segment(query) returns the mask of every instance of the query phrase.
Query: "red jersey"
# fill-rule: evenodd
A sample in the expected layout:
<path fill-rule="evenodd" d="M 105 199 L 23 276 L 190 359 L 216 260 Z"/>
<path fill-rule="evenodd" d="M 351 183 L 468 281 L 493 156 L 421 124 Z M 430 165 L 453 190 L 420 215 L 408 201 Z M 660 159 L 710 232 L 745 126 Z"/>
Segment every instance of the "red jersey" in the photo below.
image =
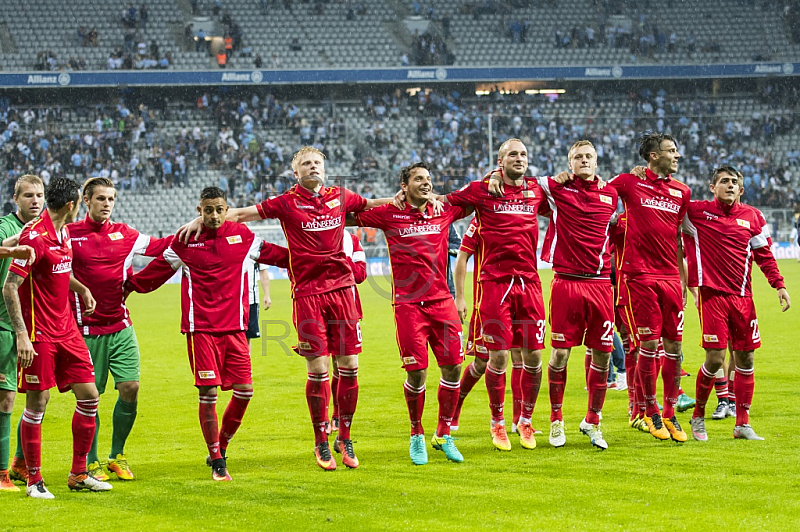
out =
<path fill-rule="evenodd" d="M 44 210 L 43 215 L 30 226 L 22 230 L 19 240 L 19 245 L 29 245 L 35 250 L 36 260 L 32 266 L 26 260 L 16 259 L 11 262 L 8 272 L 17 274 L 25 279 L 18 290 L 22 314 L 32 342 L 55 342 L 61 338 L 76 333 L 76 324 L 71 315 L 69 303 L 69 283 L 72 267 L 73 255 L 67 226 L 62 228 L 60 234 L 56 232 L 48 211 Z"/>
<path fill-rule="evenodd" d="M 354 285 L 354 279 L 343 249 L 344 216 L 348 212 L 360 212 L 366 208 L 366 199 L 342 187 L 322 187 L 317 194 L 301 186 L 296 185 L 284 194 L 267 200 L 256 206 L 260 217 L 279 219 L 286 238 L 290 256 L 288 272 L 292 283 L 292 298 L 319 294 Z"/>
<path fill-rule="evenodd" d="M 742 296 L 752 296 L 751 285 L 752 262 L 754 258 L 773 288 L 779 289 L 785 286 L 776 261 L 770 250 L 770 242 L 768 226 L 759 211 L 748 205 L 736 204 L 729 206 L 716 199 L 708 201 L 691 201 L 683 227 L 683 242 L 688 265 L 688 286 L 701 286 L 722 292 Z"/>
<path fill-rule="evenodd" d="M 246 330 L 249 317 L 249 304 L 248 275 L 252 274 L 249 260 L 285 268 L 288 264 L 285 248 L 264 242 L 253 234 L 244 224 L 225 222 L 215 231 L 204 226 L 198 239 L 187 244 L 175 239 L 166 250 L 139 273 L 129 278 L 124 284 L 127 290 L 143 293 L 151 292 L 166 282 L 178 269 L 182 269 L 182 290 L 181 305 L 182 309 L 181 332 L 199 332 L 218 333 Z"/>
<path fill-rule="evenodd" d="M 619 255 L 620 271 L 630 277 L 641 275 L 662 279 L 679 278 L 677 259 L 677 244 L 678 232 L 690 201 L 691 192 L 688 186 L 670 177 L 659 177 L 647 168 L 647 178 L 643 180 L 632 174 L 620 174 L 607 184 L 616 190 L 623 203 L 627 220 L 627 225 L 623 238 L 623 248 Z"/>
<path fill-rule="evenodd" d="M 80 330 L 85 335 L 101 335 L 115 333 L 131 325 L 129 313 L 123 301 L 123 284 L 132 271 L 132 260 L 135 255 L 143 255 L 153 257 L 160 255 L 170 244 L 172 237 L 154 239 L 137 231 L 124 223 L 114 223 L 110 221 L 99 223 L 92 220 L 88 215 L 84 220 L 69 224 L 70 237 L 73 253 L 73 274 L 77 280 L 88 287 L 97 303 L 94 313 L 88 316 L 81 316 L 84 309 L 83 302 L 77 294 L 70 293 L 70 304 Z"/>
<path fill-rule="evenodd" d="M 475 253 L 478 245 L 476 234 L 477 230 L 477 224 L 474 216 L 470 221 L 469 225 L 462 239 L 459 251 L 472 255 Z"/>
<path fill-rule="evenodd" d="M 367 274 L 365 253 L 358 237 L 346 230 L 343 233 L 343 248 L 349 264 L 352 270 L 354 278 L 356 284 L 361 284 L 366 280 Z M 363 313 L 360 300 L 360 295 L 356 286 L 354 287 L 355 293 L 355 301 L 359 319 L 363 319 Z"/>
<path fill-rule="evenodd" d="M 544 199 L 544 195 L 535 178 L 525 177 L 521 186 L 516 186 L 505 184 L 503 197 L 497 198 L 488 193 L 488 179 L 471 182 L 460 190 L 447 195 L 447 199 L 452 205 L 475 208 L 477 227 L 476 233 L 481 259 L 476 265 L 476 272 L 480 281 L 501 279 L 513 276 L 518 276 L 530 280 L 538 281 L 537 262 L 538 223 L 537 214 L 540 210 L 547 210 L 547 203 Z"/>
<path fill-rule="evenodd" d="M 542 260 L 552 263 L 555 273 L 587 277 L 609 277 L 611 265 L 610 260 L 609 225 L 616 212 L 618 195 L 611 186 L 600 190 L 595 179 L 588 181 L 573 175 L 573 180 L 560 185 L 550 177 L 541 178 L 539 183 L 546 195 L 552 213 L 542 252 Z"/>
<path fill-rule="evenodd" d="M 386 237 L 392 269 L 393 303 L 413 303 L 434 301 L 451 298 L 446 277 L 449 229 L 452 222 L 465 216 L 465 208 L 444 204 L 442 214 L 435 216 L 431 205 L 427 204 L 424 213 L 406 203 L 403 211 L 391 204 L 384 205 L 355 215 L 358 225 L 382 229 Z"/>

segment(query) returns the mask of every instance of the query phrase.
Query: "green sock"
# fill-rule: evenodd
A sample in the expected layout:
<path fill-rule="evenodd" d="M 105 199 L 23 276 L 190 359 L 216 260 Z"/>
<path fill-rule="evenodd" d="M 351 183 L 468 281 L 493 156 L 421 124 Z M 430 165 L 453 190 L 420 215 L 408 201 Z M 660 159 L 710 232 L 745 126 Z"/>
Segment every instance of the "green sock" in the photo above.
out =
<path fill-rule="evenodd" d="M 98 412 L 95 419 L 96 428 L 91 448 L 87 456 L 87 464 L 91 464 L 95 462 L 99 462 L 98 453 L 98 439 L 100 428 L 100 417 Z"/>
<path fill-rule="evenodd" d="M 15 458 L 20 461 L 24 460 L 24 454 L 22 446 L 21 437 L 21 428 L 22 416 L 21 414 L 17 427 L 17 438 L 16 443 Z"/>
<path fill-rule="evenodd" d="M 7 470 L 9 465 L 10 441 L 11 421 L 10 423 L 11 412 L 0 412 L 0 470 Z"/>
<path fill-rule="evenodd" d="M 126 402 L 118 398 L 113 413 L 113 427 L 111 451 L 109 458 L 115 458 L 119 454 L 124 454 L 124 446 L 134 424 L 137 414 L 137 402 L 131 403 Z"/>

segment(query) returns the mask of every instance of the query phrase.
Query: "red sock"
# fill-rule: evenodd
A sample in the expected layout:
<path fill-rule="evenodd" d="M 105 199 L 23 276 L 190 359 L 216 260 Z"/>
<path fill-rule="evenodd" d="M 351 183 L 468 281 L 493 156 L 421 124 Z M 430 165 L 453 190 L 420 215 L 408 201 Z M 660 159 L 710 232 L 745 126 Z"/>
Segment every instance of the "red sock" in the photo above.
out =
<path fill-rule="evenodd" d="M 591 349 L 587 348 L 586 347 L 586 351 L 584 359 L 585 381 L 586 386 L 588 390 L 589 375 L 591 362 Z"/>
<path fill-rule="evenodd" d="M 504 420 L 503 408 L 504 408 L 505 391 L 506 385 L 505 370 L 497 369 L 488 364 L 485 375 L 485 379 L 489 400 L 492 419 L 493 422 L 500 422 Z"/>
<path fill-rule="evenodd" d="M 708 371 L 703 363 L 698 372 L 696 380 L 696 402 L 692 418 L 693 417 L 705 417 L 705 412 L 706 406 L 715 378 L 715 374 L 708 372 Z"/>
<path fill-rule="evenodd" d="M 637 368 L 635 378 L 635 408 L 634 415 L 639 415 L 644 416 L 646 413 L 646 401 L 644 395 L 644 387 L 642 383 L 641 376 L 639 367 L 640 365 L 637 361 Z"/>
<path fill-rule="evenodd" d="M 728 377 L 728 400 L 729 404 L 731 403 L 736 404 L 735 381 L 735 374 Z"/>
<path fill-rule="evenodd" d="M 461 411 L 465 399 L 475 385 L 483 375 L 475 368 L 474 362 L 468 365 L 461 378 L 459 395 L 454 415 L 453 424 L 458 426 Z"/>
<path fill-rule="evenodd" d="M 727 400 L 728 396 L 728 383 L 727 379 L 723 376 L 720 380 L 720 378 L 715 379 L 714 384 L 715 393 L 719 401 L 720 400 Z"/>
<path fill-rule="evenodd" d="M 315 445 L 327 441 L 326 425 L 328 421 L 328 407 L 330 400 L 330 387 L 328 373 L 307 373 L 306 394 L 307 403 L 315 436 Z"/>
<path fill-rule="evenodd" d="M 232 396 L 227 406 L 223 415 L 220 431 L 220 450 L 226 450 L 230 441 L 240 427 L 242 420 L 253 394 L 253 390 L 242 390 L 234 389 Z"/>
<path fill-rule="evenodd" d="M 340 439 L 350 439 L 352 420 L 356 409 L 358 398 L 358 368 L 341 368 L 340 366 L 339 371 L 340 376 L 337 393 L 340 412 L 339 436 Z"/>
<path fill-rule="evenodd" d="M 541 362 L 538 366 L 534 367 L 523 365 L 523 371 L 521 379 L 522 395 L 522 411 L 520 417 L 530 421 L 532 414 L 535 407 L 540 389 L 542 374 L 542 367 Z"/>
<path fill-rule="evenodd" d="M 680 368 L 681 364 L 680 357 L 680 353 L 676 354 L 664 354 L 662 365 L 662 376 L 664 397 L 663 412 L 663 417 L 670 420 L 675 414 L 675 408 L 679 394 L 680 388 Z"/>
<path fill-rule="evenodd" d="M 514 424 L 518 423 L 522 407 L 522 398 L 521 381 L 523 366 L 521 362 L 517 363 L 513 363 L 511 374 L 511 385 L 513 405 L 513 416 L 512 420 Z"/>
<path fill-rule="evenodd" d="M 221 458 L 219 443 L 219 434 L 218 421 L 216 409 L 217 395 L 215 394 L 199 395 L 199 418 L 202 432 L 208 448 L 210 459 L 212 460 Z"/>
<path fill-rule="evenodd" d="M 425 396 L 425 385 L 419 388 L 411 387 L 407 381 L 404 384 L 404 394 L 407 405 L 411 427 L 411 435 L 424 434 L 422 422 L 422 417 L 424 408 Z"/>
<path fill-rule="evenodd" d="M 86 458 L 91 448 L 95 433 L 96 426 L 95 421 L 99 398 L 85 400 L 76 400 L 76 408 L 72 420 L 73 446 L 73 456 L 71 469 L 71 473 L 78 474 L 85 472 L 87 468 Z"/>
<path fill-rule="evenodd" d="M 549 395 L 551 408 L 550 421 L 563 421 L 562 407 L 567 375 L 566 366 L 561 368 L 555 368 L 549 364 L 548 369 Z"/>
<path fill-rule="evenodd" d="M 754 368 L 744 369 L 737 367 L 735 368 L 736 396 L 736 425 L 739 426 L 749 424 L 749 412 L 754 392 Z"/>
<path fill-rule="evenodd" d="M 625 379 L 628 384 L 628 403 L 631 407 L 631 415 L 635 415 L 637 410 L 636 405 L 636 356 L 640 352 L 634 348 L 630 353 L 626 349 L 625 354 Z M 621 341 L 624 345 L 625 340 Z"/>
<path fill-rule="evenodd" d="M 337 394 L 339 381 L 339 377 L 338 368 L 332 372 L 330 383 L 330 392 L 332 397 L 333 403 L 333 410 L 332 417 L 337 418 L 339 417 L 339 407 Z"/>
<path fill-rule="evenodd" d="M 32 485 L 37 483 L 42 480 L 40 469 L 41 465 L 41 423 L 45 412 L 36 412 L 25 408 L 22 417 L 20 432 L 25 459 L 29 477 L 28 485 Z"/>
<path fill-rule="evenodd" d="M 639 358 L 637 366 L 637 370 L 642 388 L 642 392 L 646 403 L 646 415 L 649 417 L 659 413 L 659 410 L 656 401 L 657 360 L 657 356 L 655 351 L 650 351 L 641 347 L 639 350 Z"/>
<path fill-rule="evenodd" d="M 439 407 L 438 423 L 436 433 L 439 437 L 450 434 L 450 428 L 459 396 L 460 383 L 458 381 L 454 382 L 450 382 L 440 378 L 437 396 Z"/>
<path fill-rule="evenodd" d="M 605 400 L 607 389 L 608 366 L 603 368 L 593 363 L 590 366 L 588 378 L 588 406 L 586 418 L 586 422 L 593 425 L 597 425 L 600 421 L 599 416 Z"/>

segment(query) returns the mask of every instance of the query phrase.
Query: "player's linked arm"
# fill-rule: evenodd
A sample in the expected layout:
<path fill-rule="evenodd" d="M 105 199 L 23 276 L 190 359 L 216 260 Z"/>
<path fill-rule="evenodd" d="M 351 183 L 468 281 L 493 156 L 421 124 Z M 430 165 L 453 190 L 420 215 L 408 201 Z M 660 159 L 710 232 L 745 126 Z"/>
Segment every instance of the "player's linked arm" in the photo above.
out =
<path fill-rule="evenodd" d="M 9 317 L 16 334 L 17 356 L 20 367 L 26 368 L 30 366 L 36 354 L 30 339 L 28 331 L 23 318 L 19 297 L 18 290 L 24 281 L 23 277 L 13 272 L 9 272 L 3 287 L 3 295 Z"/>
<path fill-rule="evenodd" d="M 83 301 L 85 309 L 82 313 L 85 317 L 90 315 L 95 311 L 96 302 L 88 288 L 79 281 L 70 273 L 69 285 L 69 289 L 80 296 Z"/>
<path fill-rule="evenodd" d="M 455 301 L 460 320 L 464 322 L 467 316 L 467 305 L 465 300 L 464 287 L 467 270 L 467 263 L 470 255 L 463 251 L 459 250 L 457 256 L 453 274 L 455 290 Z"/>
<path fill-rule="evenodd" d="M 256 206 L 238 208 L 229 208 L 226 215 L 225 220 L 228 221 L 242 223 L 253 221 L 257 221 L 262 219 Z M 199 216 L 180 227 L 176 233 L 176 236 L 179 241 L 186 244 L 192 239 L 196 240 L 202 231 L 203 225 L 201 216 Z"/>
<path fill-rule="evenodd" d="M 787 311 L 790 307 L 791 303 L 790 297 L 785 287 L 784 281 L 781 275 L 776 261 L 771 251 L 769 246 L 764 246 L 753 249 L 753 258 L 756 263 L 764 274 L 771 286 L 778 290 L 779 301 L 783 312 Z"/>

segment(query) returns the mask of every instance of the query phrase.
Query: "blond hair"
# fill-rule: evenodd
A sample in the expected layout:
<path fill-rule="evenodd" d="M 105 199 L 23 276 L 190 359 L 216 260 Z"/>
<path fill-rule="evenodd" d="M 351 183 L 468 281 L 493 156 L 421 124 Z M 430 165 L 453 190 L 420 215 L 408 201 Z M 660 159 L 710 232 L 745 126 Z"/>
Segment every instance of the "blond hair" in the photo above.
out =
<path fill-rule="evenodd" d="M 571 156 L 574 150 L 580 147 L 587 146 L 591 147 L 596 153 L 596 150 L 594 146 L 590 141 L 586 140 L 579 140 L 573 144 L 570 148 L 568 152 L 568 160 L 571 160 Z"/>
<path fill-rule="evenodd" d="M 508 150 L 508 145 L 512 142 L 518 142 L 524 146 L 524 143 L 520 139 L 516 138 L 511 138 L 502 143 L 498 151 L 498 158 L 501 159 L 507 154 Z"/>
<path fill-rule="evenodd" d="M 312 146 L 303 146 L 294 154 L 291 165 L 294 172 L 297 172 L 297 165 L 299 160 L 303 155 L 310 154 L 316 154 L 320 156 L 324 162 L 325 156 L 323 152 Z"/>
<path fill-rule="evenodd" d="M 90 200 L 93 196 L 94 188 L 98 186 L 111 188 L 115 190 L 115 197 L 116 195 L 116 190 L 114 184 L 110 179 L 102 177 L 92 177 L 87 180 L 84 184 L 82 188 L 82 193 L 84 197 L 88 197 Z"/>
<path fill-rule="evenodd" d="M 36 186 L 37 185 L 44 188 L 43 180 L 38 176 L 30 174 L 26 174 L 18 178 L 15 184 L 14 191 L 14 197 L 18 196 L 21 192 L 22 184 L 28 184 Z"/>

